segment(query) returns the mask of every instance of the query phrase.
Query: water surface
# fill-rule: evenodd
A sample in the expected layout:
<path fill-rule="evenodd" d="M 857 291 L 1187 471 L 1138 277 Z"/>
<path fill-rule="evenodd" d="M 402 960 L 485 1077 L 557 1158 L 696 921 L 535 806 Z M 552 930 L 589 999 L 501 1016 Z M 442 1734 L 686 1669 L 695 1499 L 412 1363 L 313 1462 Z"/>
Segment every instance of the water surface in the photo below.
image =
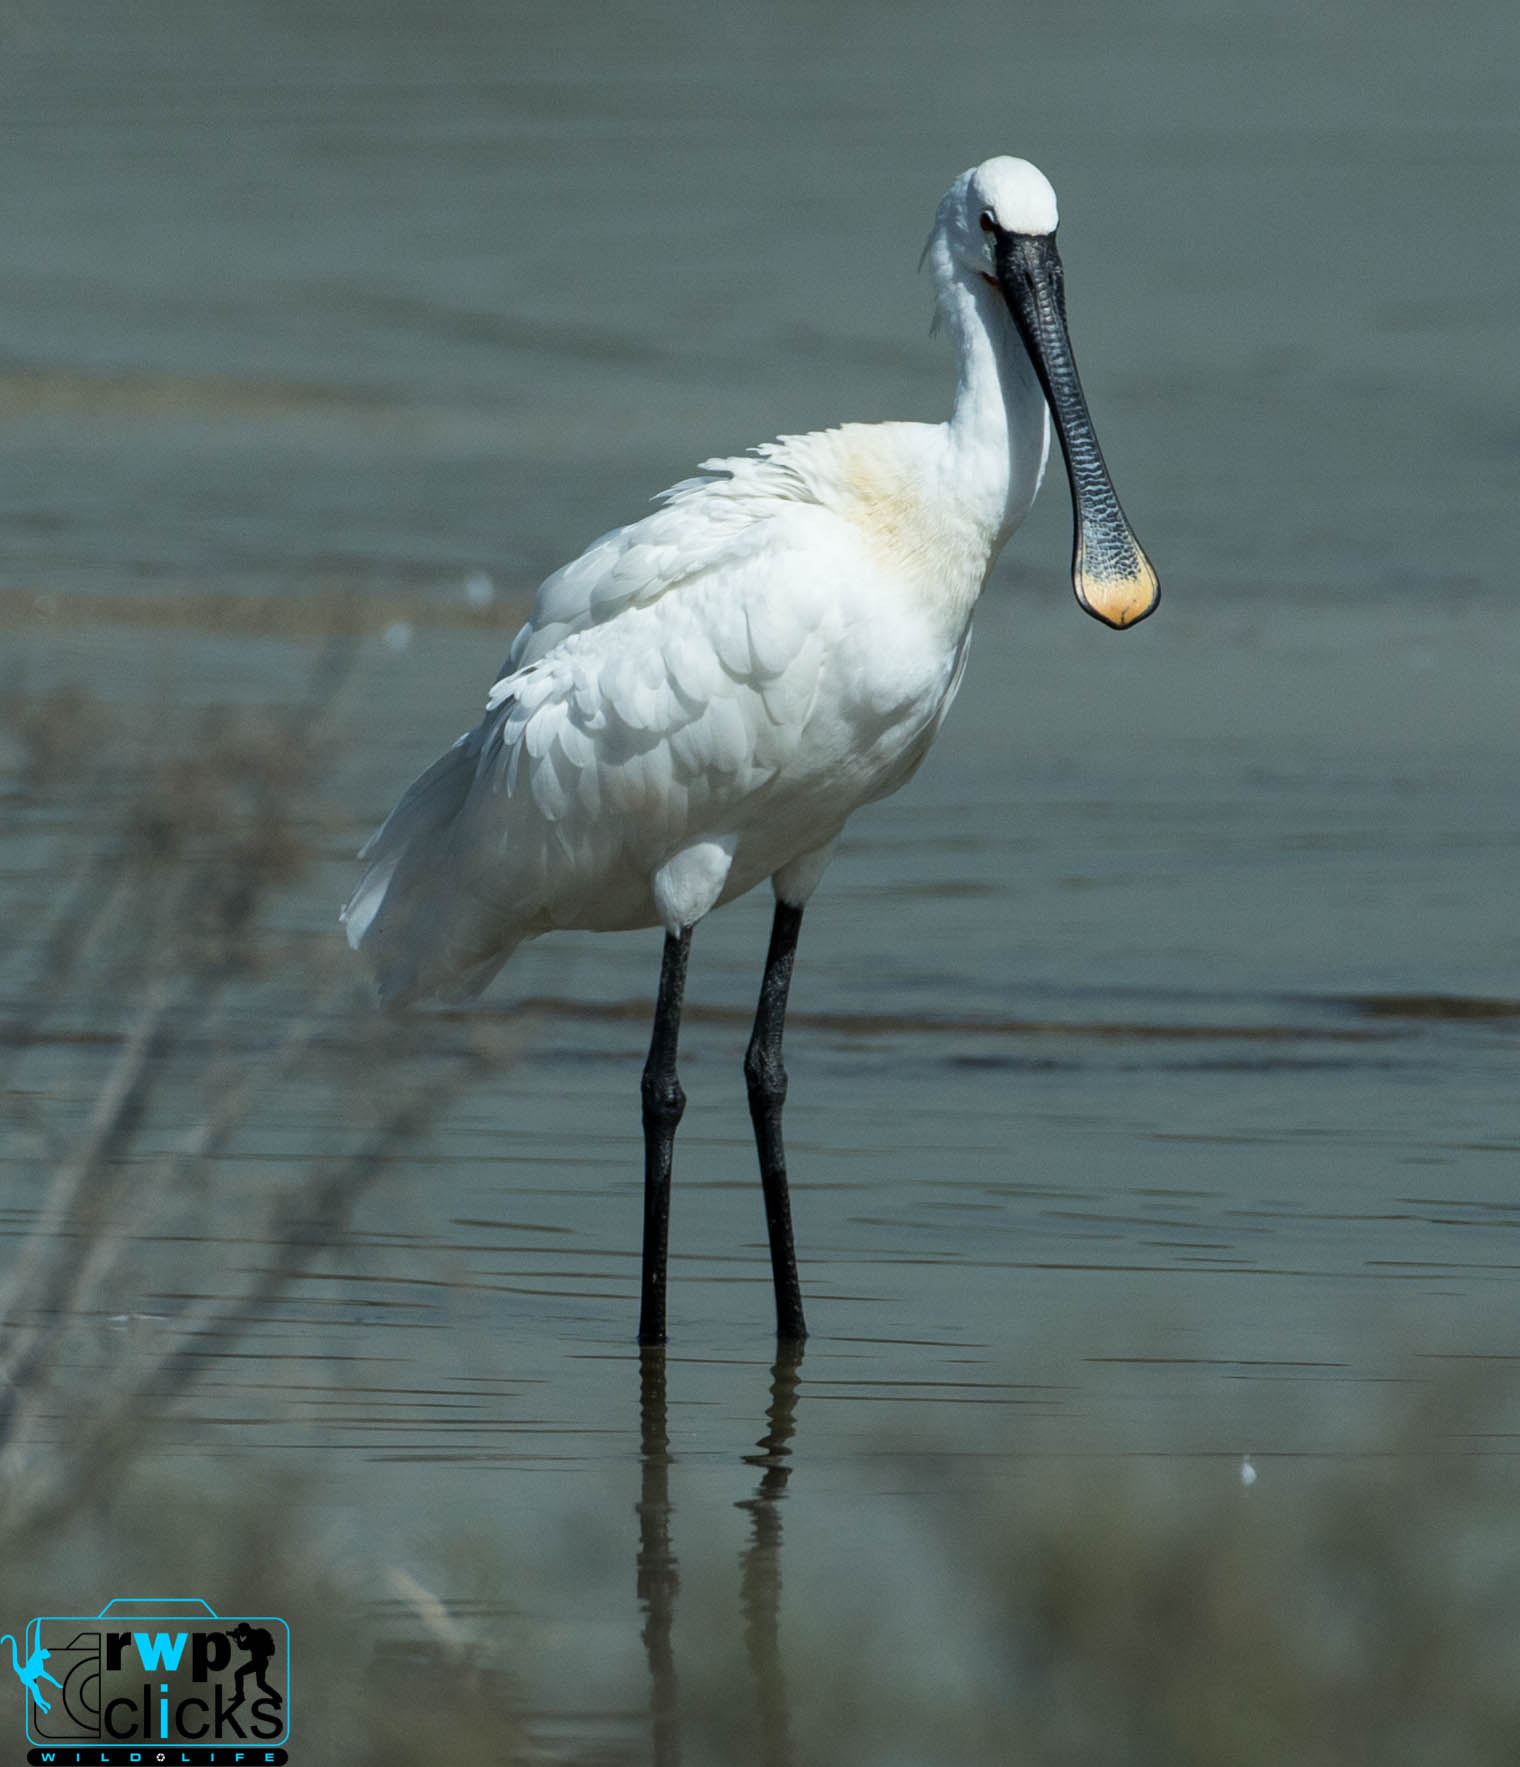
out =
<path fill-rule="evenodd" d="M 314 1467 L 340 1549 L 413 1576 L 465 1602 L 443 1542 L 486 1536 L 517 1569 L 480 1612 L 527 1614 L 517 1648 L 560 1717 L 638 1711 L 662 1526 L 689 1579 L 730 1559 L 778 1507 L 735 1511 L 783 1466 L 789 1603 L 895 1554 L 918 1567 L 943 1493 L 1109 1456 L 1229 1481 L 1248 1450 L 1268 1478 L 1337 1454 L 1389 1396 L 1516 1357 L 1520 810 L 1515 781 L 1516 244 L 1495 210 L 1518 162 L 1513 9 L 1155 7 L 1018 20 L 1004 8 L 615 8 L 596 17 L 472 4 L 192 9 L 163 1 L 111 17 L 83 4 L 5 9 L 0 210 L 0 633 L 11 679 L 36 693 L 67 681 L 121 712 L 286 703 L 334 619 L 364 634 L 336 712 L 321 862 L 281 908 L 291 940 L 328 951 L 356 846 L 410 776 L 469 722 L 538 577 L 707 455 L 837 419 L 942 415 L 949 371 L 912 266 L 939 192 L 966 162 L 1006 149 L 1038 159 L 1061 191 L 1073 334 L 1107 455 L 1166 588 L 1158 617 L 1123 637 L 1081 618 L 1065 584 L 1065 489 L 1053 483 L 992 582 L 961 699 L 919 778 L 853 824 L 805 926 L 788 1041 L 788 1132 L 812 1340 L 800 1370 L 773 1372 L 763 1228 L 739 1068 L 769 911 L 757 895 L 699 929 L 690 985 L 672 1247 L 671 1351 L 658 1406 L 631 1342 L 637 1290 L 638 1088 L 659 935 L 567 936 L 524 951 L 476 1012 L 510 1051 L 361 1202 L 351 1238 L 194 1387 L 158 1453 L 196 1485 L 235 1461 Z M 121 1029 L 65 997 L 9 1082 L 12 1111 L 81 1114 Z M 7 923 L 39 918 L 92 823 L 11 792 L 0 845 Z M 228 1157 L 238 1180 L 276 1182 L 338 1134 L 319 1089 L 292 1082 Z M 172 1245 L 144 1244 L 132 1329 L 152 1334 L 193 1289 Z M 199 1272 L 213 1289 L 274 1252 L 217 1231 L 214 1209 Z M 19 1140 L 2 1225 L 18 1246 L 38 1207 Z M 20 1014 L 29 953 L 12 939 L 0 983 Z M 496 603 L 472 608 L 465 582 L 484 570 Z"/>

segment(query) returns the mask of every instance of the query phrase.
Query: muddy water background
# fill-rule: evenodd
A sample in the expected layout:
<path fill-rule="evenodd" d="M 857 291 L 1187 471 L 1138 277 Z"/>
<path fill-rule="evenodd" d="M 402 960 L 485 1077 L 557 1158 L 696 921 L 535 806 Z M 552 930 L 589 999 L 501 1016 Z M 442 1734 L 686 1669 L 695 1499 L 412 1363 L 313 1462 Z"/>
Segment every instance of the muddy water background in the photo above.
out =
<path fill-rule="evenodd" d="M 1056 481 L 994 577 L 960 702 L 922 775 L 854 825 L 806 923 L 789 1043 L 789 1132 L 810 1323 L 786 1501 L 789 1605 L 841 1581 L 947 1603 L 921 1542 L 943 1490 L 1096 1456 L 1150 1455 L 1169 1475 L 1229 1479 L 1247 1449 L 1271 1477 L 1336 1454 L 1389 1393 L 1520 1355 L 1516 706 L 1517 246 L 1503 215 L 1517 176 L 1518 27 L 1512 7 L 1088 7 L 1023 21 L 1008 6 L 529 8 L 450 4 L 95 7 L 0 5 L 0 636 L 8 679 L 77 684 L 109 706 L 281 703 L 303 677 L 331 606 L 356 601 L 366 635 L 343 701 L 326 861 L 287 906 L 291 929 L 326 951 L 355 846 L 406 780 L 469 721 L 537 579 L 704 456 L 839 419 L 943 415 L 949 370 L 912 265 L 939 193 L 960 167 L 995 150 L 1028 153 L 1060 190 L 1073 336 L 1111 466 L 1166 586 L 1157 619 L 1120 637 L 1081 617 L 1065 583 L 1069 512 Z M 458 1595 L 448 1540 L 489 1537 L 513 1573 L 480 1600 L 526 1619 L 516 1647 L 561 1715 L 626 1712 L 641 1696 L 635 1499 L 644 1487 L 636 1355 L 637 1086 L 659 938 L 567 938 L 523 952 L 479 1010 L 517 1049 L 362 1206 L 353 1242 L 196 1390 L 161 1453 L 208 1486 L 234 1461 L 308 1470 L 337 1541 Z M 689 1579 L 737 1553 L 771 1386 L 767 1272 L 739 1065 L 769 911 L 757 896 L 704 924 L 695 943 L 674 1218 L 668 1493 Z M 5 917 L 24 920 L 56 889 L 54 833 L 17 811 L 0 855 Z M 326 1129 L 298 1083 L 248 1136 L 239 1175 L 321 1146 Z M 142 1315 L 172 1312 L 176 1288 L 144 1248 Z M 29 1096 L 66 1083 L 45 1049 L 16 1083 Z M 5 1230 L 17 1244 L 36 1201 L 7 1184 Z M 485 571 L 497 602 L 473 611 L 465 581 Z"/>

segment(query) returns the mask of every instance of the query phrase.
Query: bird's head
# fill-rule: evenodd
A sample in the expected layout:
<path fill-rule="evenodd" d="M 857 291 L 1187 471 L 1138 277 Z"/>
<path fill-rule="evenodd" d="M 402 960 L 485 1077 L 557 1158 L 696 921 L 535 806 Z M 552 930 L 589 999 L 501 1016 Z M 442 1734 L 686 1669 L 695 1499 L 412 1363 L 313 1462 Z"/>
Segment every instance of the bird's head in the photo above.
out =
<path fill-rule="evenodd" d="M 1074 512 L 1073 586 L 1081 606 L 1115 629 L 1133 625 L 1152 611 L 1160 598 L 1157 577 L 1122 511 L 1100 450 L 1077 372 L 1067 329 L 1063 269 L 1054 239 L 1059 217 L 1055 192 L 1043 174 L 1026 160 L 1000 155 L 962 173 L 941 202 L 931 248 L 939 247 L 954 271 L 987 285 L 1002 297 L 1043 389 L 1067 467 Z"/>

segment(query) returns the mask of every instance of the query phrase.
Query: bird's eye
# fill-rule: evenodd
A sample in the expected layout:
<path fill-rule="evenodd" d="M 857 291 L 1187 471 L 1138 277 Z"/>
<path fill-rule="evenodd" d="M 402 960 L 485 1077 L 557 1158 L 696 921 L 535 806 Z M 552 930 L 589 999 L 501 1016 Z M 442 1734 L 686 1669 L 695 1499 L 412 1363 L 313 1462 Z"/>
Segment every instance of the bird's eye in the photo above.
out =
<path fill-rule="evenodd" d="M 992 233 L 997 225 L 992 210 L 983 210 L 979 218 L 979 223 L 982 230 L 988 233 Z"/>

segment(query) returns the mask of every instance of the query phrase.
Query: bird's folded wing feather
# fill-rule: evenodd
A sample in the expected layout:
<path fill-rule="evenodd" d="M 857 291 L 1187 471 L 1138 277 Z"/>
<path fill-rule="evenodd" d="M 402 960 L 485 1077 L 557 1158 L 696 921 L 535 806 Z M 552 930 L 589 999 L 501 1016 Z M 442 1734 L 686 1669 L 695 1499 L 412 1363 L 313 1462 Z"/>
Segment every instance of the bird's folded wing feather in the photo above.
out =
<path fill-rule="evenodd" d="M 682 548 L 680 566 L 657 581 L 646 574 L 624 599 L 616 622 L 587 616 L 546 651 L 502 678 L 492 690 L 480 748 L 479 780 L 509 797 L 526 785 L 543 820 L 620 815 L 637 819 L 642 839 L 662 828 L 662 838 L 676 838 L 692 816 L 755 789 L 787 763 L 817 693 L 824 626 L 838 617 L 838 604 L 817 595 L 818 550 L 800 528 L 841 525 L 814 509 L 726 527 L 694 562 L 692 548 Z M 837 544 L 842 569 L 853 541 L 841 529 Z"/>
<path fill-rule="evenodd" d="M 700 475 L 671 486 L 656 500 L 662 506 L 647 517 L 603 535 L 541 584 L 530 618 L 516 636 L 501 673 L 504 678 L 548 653 L 568 636 L 660 597 L 690 578 L 712 569 L 735 542 L 743 548 L 745 534 L 758 522 L 791 506 L 815 504 L 805 478 L 788 462 L 789 438 L 757 448 L 751 456 L 705 461 Z"/>

